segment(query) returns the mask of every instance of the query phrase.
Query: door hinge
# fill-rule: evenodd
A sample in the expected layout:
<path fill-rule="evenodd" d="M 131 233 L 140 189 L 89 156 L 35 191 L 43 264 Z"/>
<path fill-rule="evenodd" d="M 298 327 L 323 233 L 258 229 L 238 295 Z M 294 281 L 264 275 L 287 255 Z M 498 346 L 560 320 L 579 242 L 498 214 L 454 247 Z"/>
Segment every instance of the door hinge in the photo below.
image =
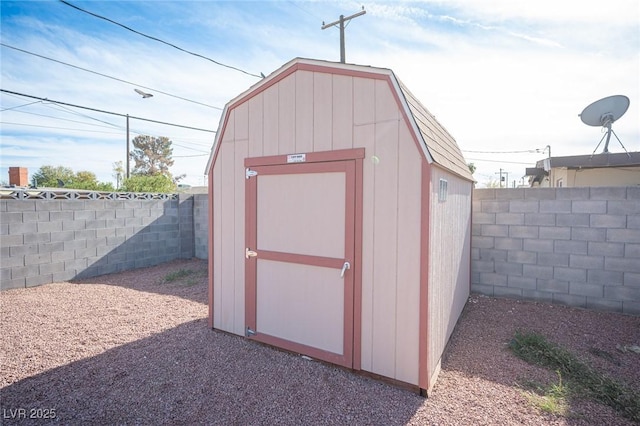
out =
<path fill-rule="evenodd" d="M 246 168 L 245 173 L 246 179 L 250 179 L 252 177 L 257 176 L 258 172 L 254 170 L 249 169 L 251 168 Z"/>
<path fill-rule="evenodd" d="M 246 334 L 245 332 L 246 337 L 250 337 L 256 335 L 257 333 L 249 327 L 246 328 Z"/>

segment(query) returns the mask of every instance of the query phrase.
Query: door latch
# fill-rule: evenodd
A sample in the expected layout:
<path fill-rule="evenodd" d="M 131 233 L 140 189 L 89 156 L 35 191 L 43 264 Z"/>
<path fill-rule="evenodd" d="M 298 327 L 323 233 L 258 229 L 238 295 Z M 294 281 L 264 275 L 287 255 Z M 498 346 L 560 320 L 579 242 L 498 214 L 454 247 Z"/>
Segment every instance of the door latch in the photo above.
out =
<path fill-rule="evenodd" d="M 248 259 L 252 257 L 257 257 L 258 253 L 255 251 L 253 251 L 248 248 L 246 248 L 245 251 L 245 258 Z"/>
<path fill-rule="evenodd" d="M 247 326 L 245 336 L 248 337 L 249 337 L 253 336 L 257 334 L 256 331 L 252 330 L 249 326 L 248 328 Z"/>
<path fill-rule="evenodd" d="M 347 261 L 345 261 L 342 267 L 341 274 L 341 278 L 345 278 L 344 277 L 346 270 L 350 269 L 350 263 Z"/>

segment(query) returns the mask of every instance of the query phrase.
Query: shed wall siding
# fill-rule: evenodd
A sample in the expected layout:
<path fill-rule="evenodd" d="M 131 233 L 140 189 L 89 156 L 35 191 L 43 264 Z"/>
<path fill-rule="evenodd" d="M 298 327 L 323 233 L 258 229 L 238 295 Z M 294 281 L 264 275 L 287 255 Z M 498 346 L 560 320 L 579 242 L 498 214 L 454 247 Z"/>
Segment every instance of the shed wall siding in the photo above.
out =
<path fill-rule="evenodd" d="M 214 327 L 238 334 L 244 334 L 244 285 L 237 285 L 244 282 L 244 257 L 238 255 L 243 255 L 245 242 L 244 231 L 244 158 L 249 155 L 248 137 L 248 105 L 242 105 L 229 114 L 227 129 L 234 129 L 225 133 L 219 150 L 219 159 L 214 166 L 213 188 L 214 192 L 213 206 L 214 224 L 214 251 L 213 255 L 214 267 Z"/>
<path fill-rule="evenodd" d="M 244 189 L 245 185 L 243 157 L 325 151 L 339 149 L 364 147 L 366 154 L 363 169 L 363 232 L 361 369 L 417 385 L 418 350 L 421 157 L 399 110 L 387 81 L 304 71 L 297 71 L 231 110 L 214 169 L 214 268 L 214 327 L 239 334 L 244 334 Z M 246 140 L 237 138 L 246 134 Z"/>
<path fill-rule="evenodd" d="M 437 370 L 443 351 L 469 295 L 470 281 L 471 208 L 472 184 L 441 168 L 433 165 L 431 177 L 430 238 L 429 261 L 430 269 L 429 273 L 428 346 L 428 371 L 430 376 Z M 447 180 L 447 201 L 438 201 L 440 178 Z"/>

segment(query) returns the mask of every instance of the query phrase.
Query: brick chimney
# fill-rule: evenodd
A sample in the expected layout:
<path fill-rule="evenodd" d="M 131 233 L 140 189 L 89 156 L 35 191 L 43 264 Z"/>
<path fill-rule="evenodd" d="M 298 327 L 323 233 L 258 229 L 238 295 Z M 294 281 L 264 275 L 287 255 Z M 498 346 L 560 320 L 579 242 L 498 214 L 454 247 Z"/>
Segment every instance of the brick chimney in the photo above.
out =
<path fill-rule="evenodd" d="M 24 187 L 28 187 L 28 169 L 21 167 L 9 167 L 9 182 L 10 186 Z"/>

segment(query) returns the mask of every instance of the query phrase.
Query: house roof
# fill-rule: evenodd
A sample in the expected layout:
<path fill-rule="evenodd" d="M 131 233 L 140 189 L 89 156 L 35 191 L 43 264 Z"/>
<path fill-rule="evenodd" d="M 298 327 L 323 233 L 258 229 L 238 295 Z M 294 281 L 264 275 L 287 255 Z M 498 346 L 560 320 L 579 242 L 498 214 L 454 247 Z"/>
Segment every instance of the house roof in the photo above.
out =
<path fill-rule="evenodd" d="M 263 90 L 299 69 L 306 69 L 319 72 L 350 75 L 367 78 L 387 79 L 395 93 L 399 106 L 403 112 L 410 128 L 419 144 L 425 159 L 430 163 L 435 163 L 457 175 L 471 181 L 474 179 L 455 140 L 448 132 L 395 75 L 390 69 L 299 58 L 295 58 L 278 69 L 226 104 L 221 117 L 220 122 L 205 173 L 208 174 L 217 154 L 217 147 L 222 137 L 227 116 L 229 111 L 255 94 Z"/>
<path fill-rule="evenodd" d="M 555 157 L 541 160 L 536 163 L 536 167 L 545 169 L 552 168 L 562 168 L 575 169 L 592 168 L 617 167 L 640 166 L 640 152 L 634 152 L 612 153 L 608 152 L 598 154 L 573 156 Z M 544 163 L 550 161 L 550 165 Z"/>

